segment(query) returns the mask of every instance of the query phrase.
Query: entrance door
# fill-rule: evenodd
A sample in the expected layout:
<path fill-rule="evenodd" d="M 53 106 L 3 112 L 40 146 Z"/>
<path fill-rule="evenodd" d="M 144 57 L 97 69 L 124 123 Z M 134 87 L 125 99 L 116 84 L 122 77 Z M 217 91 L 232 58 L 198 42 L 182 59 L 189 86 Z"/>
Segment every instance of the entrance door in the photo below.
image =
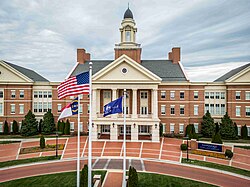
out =
<path fill-rule="evenodd" d="M 126 135 L 131 135 L 131 125 L 126 125 Z M 119 134 L 122 135 L 124 134 L 123 128 L 124 130 L 123 126 L 120 126 L 120 130 Z"/>

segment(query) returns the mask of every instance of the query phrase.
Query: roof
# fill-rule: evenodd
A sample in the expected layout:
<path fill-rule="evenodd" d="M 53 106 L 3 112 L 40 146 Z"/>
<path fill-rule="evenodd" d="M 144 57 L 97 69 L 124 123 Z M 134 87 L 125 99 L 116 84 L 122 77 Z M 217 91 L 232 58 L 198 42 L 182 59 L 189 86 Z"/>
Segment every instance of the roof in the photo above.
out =
<path fill-rule="evenodd" d="M 220 77 L 213 82 L 221 82 L 225 81 L 230 78 L 237 74 L 249 66 L 250 66 L 250 63 L 246 64 L 242 66 L 232 70 Z"/>
<path fill-rule="evenodd" d="M 20 66 L 4 61 L 2 61 L 18 71 L 26 76 L 32 80 L 36 82 L 49 82 L 48 80 L 34 71 Z"/>
<path fill-rule="evenodd" d="M 141 60 L 141 65 L 150 71 L 158 76 L 163 80 L 161 81 L 187 81 L 187 80 L 179 64 L 173 64 L 172 61 L 168 60 Z M 93 64 L 92 68 L 93 72 L 93 75 L 105 67 L 110 63 L 114 61 L 112 60 L 93 60 L 91 61 Z M 88 61 L 83 64 L 78 64 L 78 65 L 72 73 L 71 76 L 74 76 L 82 72 L 90 70 L 89 69 L 89 61 Z"/>
<path fill-rule="evenodd" d="M 124 15 L 124 19 L 126 18 L 130 18 L 133 19 L 133 15 L 131 10 L 129 8 L 125 11 Z"/>

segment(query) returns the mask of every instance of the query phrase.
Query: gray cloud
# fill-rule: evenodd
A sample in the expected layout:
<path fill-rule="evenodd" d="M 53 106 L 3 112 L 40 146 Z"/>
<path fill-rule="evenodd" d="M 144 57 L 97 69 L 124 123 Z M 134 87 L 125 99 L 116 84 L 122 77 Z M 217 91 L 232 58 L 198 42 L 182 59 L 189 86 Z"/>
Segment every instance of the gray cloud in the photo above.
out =
<path fill-rule="evenodd" d="M 89 1 L 73 0 L 69 1 L 55 0 L 25 0 L 21 1 L 17 0 L 0 0 L 0 59 L 12 62 L 25 67 L 33 69 L 52 81 L 62 81 L 74 65 L 76 60 L 76 48 L 84 48 L 91 53 L 92 59 L 113 59 L 114 55 L 114 44 L 119 43 L 120 37 L 119 29 L 123 14 L 127 7 L 127 1 L 123 0 L 113 1 L 112 0 L 102 1 L 95 0 Z M 182 51 L 182 62 L 192 81 L 212 81 L 227 71 L 222 71 L 225 66 L 232 69 L 250 61 L 250 15 L 249 11 L 250 7 L 250 1 L 241 0 L 237 1 L 232 0 L 198 0 L 190 1 L 182 0 L 176 1 L 154 0 L 146 0 L 142 1 L 134 1 L 130 3 L 138 29 L 137 37 L 138 43 L 141 43 L 143 48 L 142 59 L 166 59 L 168 51 L 174 46 L 180 46 Z M 221 70 L 219 71 L 212 71 L 213 67 Z M 202 69 L 203 75 L 200 74 Z"/>

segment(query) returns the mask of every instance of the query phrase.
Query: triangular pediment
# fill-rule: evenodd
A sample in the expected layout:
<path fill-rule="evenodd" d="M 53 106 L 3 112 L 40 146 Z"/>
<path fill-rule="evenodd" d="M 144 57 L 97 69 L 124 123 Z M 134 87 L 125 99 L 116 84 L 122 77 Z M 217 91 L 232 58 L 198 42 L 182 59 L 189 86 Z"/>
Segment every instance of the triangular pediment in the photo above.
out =
<path fill-rule="evenodd" d="M 156 75 L 141 65 L 137 62 L 125 55 L 123 55 L 117 59 L 101 70 L 95 74 L 92 78 L 93 82 L 118 82 L 122 83 L 122 82 L 147 83 L 151 82 L 152 83 L 159 83 L 161 82 L 161 78 Z"/>
<path fill-rule="evenodd" d="M 22 83 L 33 82 L 33 81 L 15 69 L 13 68 L 3 61 L 0 61 L 0 83 L 3 82 L 1 83 L 6 83 L 6 82 L 10 83 L 14 82 L 15 83 Z"/>
<path fill-rule="evenodd" d="M 250 66 L 248 66 L 248 67 L 244 69 L 238 73 L 231 77 L 227 80 L 226 81 L 226 82 L 231 83 L 249 83 L 250 81 Z"/>

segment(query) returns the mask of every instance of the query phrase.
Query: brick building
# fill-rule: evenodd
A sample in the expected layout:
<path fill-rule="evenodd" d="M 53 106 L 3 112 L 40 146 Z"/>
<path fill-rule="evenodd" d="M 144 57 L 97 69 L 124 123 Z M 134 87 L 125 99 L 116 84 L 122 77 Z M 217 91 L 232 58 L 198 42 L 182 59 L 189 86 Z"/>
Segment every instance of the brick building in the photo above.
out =
<path fill-rule="evenodd" d="M 128 137 L 132 141 L 147 139 L 154 141 L 159 141 L 159 124 L 163 123 L 163 131 L 166 133 L 176 133 L 183 134 L 185 130 L 185 126 L 189 124 L 194 124 L 196 131 L 200 132 L 200 123 L 205 112 L 208 109 L 216 121 L 220 121 L 226 110 L 234 122 L 240 127 L 246 124 L 250 136 L 250 64 L 234 69 L 213 82 L 190 82 L 187 77 L 181 62 L 181 49 L 175 46 L 168 54 L 168 59 L 162 60 L 141 60 L 141 54 L 142 50 L 140 44 L 136 43 L 136 34 L 137 30 L 132 12 L 127 8 L 121 24 L 120 32 L 121 34 L 120 43 L 115 45 L 115 56 L 114 60 L 91 60 L 90 55 L 83 49 L 77 49 L 77 62 L 67 77 L 72 76 L 89 69 L 89 61 L 93 62 L 93 75 L 92 79 L 93 85 L 93 109 L 92 113 L 93 121 L 93 139 L 96 140 L 101 138 L 113 140 L 121 139 L 123 134 L 123 118 L 121 114 L 116 114 L 103 118 L 103 106 L 122 95 L 123 89 L 127 89 L 128 97 L 126 101 L 127 121 L 127 126 L 126 130 Z M 49 81 L 33 71 L 4 61 L 0 61 L 0 132 L 3 131 L 3 122 L 8 120 L 10 127 L 12 121 L 15 120 L 20 123 L 30 108 L 39 120 L 48 109 L 52 109 L 52 112 L 57 120 L 60 114 L 61 108 L 71 101 L 72 97 L 62 100 L 57 100 L 57 87 L 59 83 Z M 81 118 L 81 131 L 87 132 L 88 128 L 88 107 L 89 100 L 87 95 L 82 95 L 80 108 Z M 70 118 L 71 131 L 77 131 L 77 115 Z"/>

